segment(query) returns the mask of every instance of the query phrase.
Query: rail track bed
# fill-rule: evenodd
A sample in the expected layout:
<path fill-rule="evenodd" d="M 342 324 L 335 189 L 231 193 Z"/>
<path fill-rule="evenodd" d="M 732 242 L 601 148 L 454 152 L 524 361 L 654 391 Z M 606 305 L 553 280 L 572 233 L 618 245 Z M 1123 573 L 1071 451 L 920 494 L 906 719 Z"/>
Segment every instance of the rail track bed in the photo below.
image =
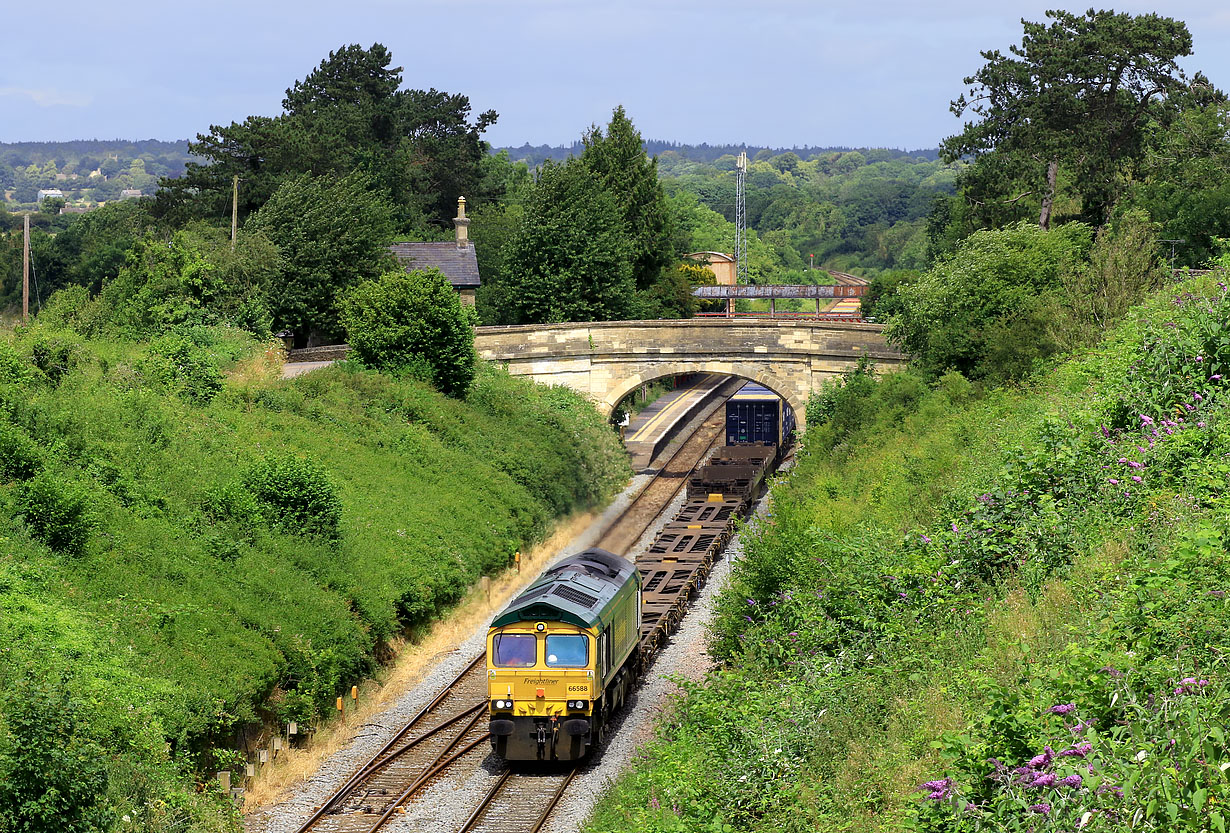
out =
<path fill-rule="evenodd" d="M 496 767 L 459 832 L 539 833 L 564 795 L 577 771 L 574 767 L 510 767 L 498 759 L 488 759 L 486 655 L 480 654 L 298 829 L 298 833 L 374 833 L 398 816 L 414 817 L 423 800 L 430 803 L 429 788 L 454 775 L 448 771 L 462 761 Z M 642 580 L 642 625 L 635 672 L 643 675 L 684 617 L 692 599 L 704 585 L 734 531 L 735 523 L 751 509 L 763 479 L 775 462 L 777 449 L 771 446 L 716 447 L 724 426 L 720 405 L 728 396 L 723 394 L 717 406 L 598 540 L 598 547 L 626 555 L 686 488 L 682 507 L 634 560 Z M 435 828 L 442 833 L 453 826 Z"/>

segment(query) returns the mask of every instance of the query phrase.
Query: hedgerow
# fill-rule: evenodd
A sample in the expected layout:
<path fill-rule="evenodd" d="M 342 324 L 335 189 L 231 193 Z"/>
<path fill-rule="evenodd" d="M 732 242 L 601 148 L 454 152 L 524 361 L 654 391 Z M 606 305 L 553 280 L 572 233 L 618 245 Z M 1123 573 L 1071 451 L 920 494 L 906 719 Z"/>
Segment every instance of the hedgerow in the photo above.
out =
<path fill-rule="evenodd" d="M 691 685 L 641 762 L 601 805 L 588 829 L 807 831 L 811 830 L 1225 830 L 1230 787 L 1224 724 L 1230 713 L 1230 679 L 1223 652 L 1230 641 L 1230 563 L 1225 495 L 1230 493 L 1230 306 L 1226 287 L 1215 278 L 1164 292 L 1133 312 L 1100 347 L 1046 371 L 1024 390 L 998 390 L 993 398 L 951 379 L 903 403 L 909 381 L 856 374 L 816 405 L 796 472 L 774 488 L 771 514 L 748 531 L 747 550 L 719 604 L 712 651 L 723 662 L 704 685 Z"/>

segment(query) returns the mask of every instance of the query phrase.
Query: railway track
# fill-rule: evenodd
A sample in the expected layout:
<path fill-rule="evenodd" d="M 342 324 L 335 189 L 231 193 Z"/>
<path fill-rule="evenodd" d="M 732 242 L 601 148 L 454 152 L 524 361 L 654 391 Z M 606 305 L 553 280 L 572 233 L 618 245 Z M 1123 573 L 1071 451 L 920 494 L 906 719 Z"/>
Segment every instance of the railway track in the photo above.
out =
<path fill-rule="evenodd" d="M 485 722 L 486 680 L 484 656 L 480 655 L 410 721 L 298 829 L 298 833 L 375 833 L 409 800 L 449 766 L 467 755 L 486 755 L 489 736 Z"/>
<path fill-rule="evenodd" d="M 489 735 L 486 724 L 487 689 L 485 654 L 481 654 L 300 826 L 297 833 L 376 833 L 440 778 L 450 766 L 466 758 L 480 760 L 488 754 Z M 657 474 L 607 528 L 595 545 L 612 552 L 626 555 L 687 484 L 693 471 L 719 442 L 724 430 L 724 403 L 741 383 L 724 388 L 696 431 L 670 456 Z M 577 770 L 514 771 L 504 767 L 460 832 L 489 831 L 504 833 L 538 833 L 566 791 Z M 701 573 L 691 572 L 683 596 L 690 596 L 706 575 L 710 554 Z M 686 609 L 686 597 L 670 609 L 664 630 L 671 628 Z M 665 634 L 653 641 L 647 656 L 657 649 Z"/>
<path fill-rule="evenodd" d="M 626 556 L 629 551 L 666 509 L 686 483 L 689 475 L 713 448 L 724 431 L 724 403 L 742 382 L 732 384 L 728 382 L 700 426 L 670 457 L 655 476 L 628 506 L 613 521 L 595 545 L 612 553 Z"/>
<path fill-rule="evenodd" d="M 516 772 L 506 768 L 495 780 L 479 805 L 463 825 L 458 833 L 539 833 L 557 804 L 565 794 L 577 772 L 575 768 L 550 772 Z"/>

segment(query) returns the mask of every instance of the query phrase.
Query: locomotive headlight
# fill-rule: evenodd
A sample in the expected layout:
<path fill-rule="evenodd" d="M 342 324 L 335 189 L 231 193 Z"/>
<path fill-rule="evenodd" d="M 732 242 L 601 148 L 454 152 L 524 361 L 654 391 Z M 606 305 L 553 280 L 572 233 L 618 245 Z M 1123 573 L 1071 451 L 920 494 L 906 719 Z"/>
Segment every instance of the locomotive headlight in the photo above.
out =
<path fill-rule="evenodd" d="M 495 700 L 493 704 L 495 709 L 500 710 L 504 710 L 506 709 L 511 710 L 513 707 L 513 701 L 509 700 Z"/>
<path fill-rule="evenodd" d="M 567 707 L 571 709 L 584 710 L 587 706 L 587 702 L 583 700 L 579 700 L 573 701 L 571 700 L 567 702 Z"/>

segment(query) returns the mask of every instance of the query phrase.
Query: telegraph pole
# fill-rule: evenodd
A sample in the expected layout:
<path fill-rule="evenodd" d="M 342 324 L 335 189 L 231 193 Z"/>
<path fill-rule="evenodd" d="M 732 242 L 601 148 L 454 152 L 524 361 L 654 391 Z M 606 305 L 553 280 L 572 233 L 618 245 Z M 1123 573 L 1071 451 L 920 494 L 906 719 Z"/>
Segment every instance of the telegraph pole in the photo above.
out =
<path fill-rule="evenodd" d="M 237 228 L 237 213 L 238 191 L 239 177 L 236 173 L 233 178 L 233 195 L 231 233 L 231 247 L 233 252 L 236 244 Z"/>
<path fill-rule="evenodd" d="M 28 212 L 24 216 L 23 273 L 23 314 L 22 318 L 23 324 L 28 323 L 29 291 L 30 239 L 30 216 Z"/>

